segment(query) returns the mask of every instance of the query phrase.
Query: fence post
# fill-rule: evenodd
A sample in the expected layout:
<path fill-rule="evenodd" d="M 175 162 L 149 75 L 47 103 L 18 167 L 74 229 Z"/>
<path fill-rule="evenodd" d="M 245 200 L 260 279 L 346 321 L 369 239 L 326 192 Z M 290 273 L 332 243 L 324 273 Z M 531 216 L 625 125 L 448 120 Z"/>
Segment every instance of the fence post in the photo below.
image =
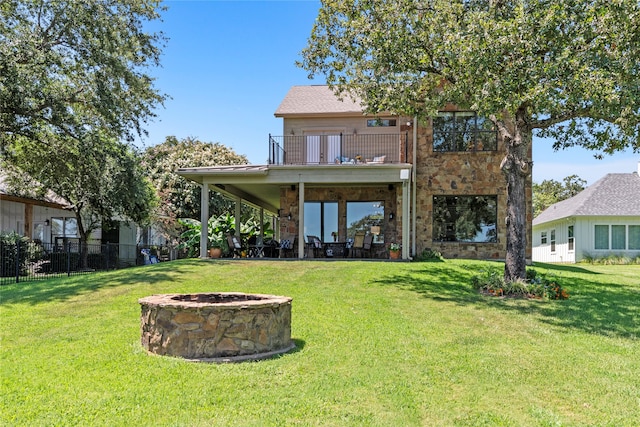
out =
<path fill-rule="evenodd" d="M 15 271 L 16 283 L 19 283 L 20 263 L 20 250 L 21 240 L 16 243 L 15 264 Z"/>
<path fill-rule="evenodd" d="M 71 268 L 71 246 L 70 242 L 66 242 L 67 254 L 67 271 L 68 277 L 70 276 Z"/>

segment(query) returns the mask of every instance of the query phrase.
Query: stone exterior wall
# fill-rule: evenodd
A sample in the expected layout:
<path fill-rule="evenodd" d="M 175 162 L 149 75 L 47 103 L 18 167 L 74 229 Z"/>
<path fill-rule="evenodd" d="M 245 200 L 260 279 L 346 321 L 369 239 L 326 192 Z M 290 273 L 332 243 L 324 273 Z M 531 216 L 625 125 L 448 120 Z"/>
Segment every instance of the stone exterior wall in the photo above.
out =
<path fill-rule="evenodd" d="M 416 253 L 420 254 L 425 248 L 439 251 L 447 258 L 502 259 L 506 258 L 506 232 L 505 221 L 507 210 L 507 187 L 505 178 L 500 169 L 500 164 L 504 155 L 504 147 L 499 143 L 497 151 L 441 152 L 434 152 L 432 146 L 432 132 L 430 126 L 418 128 L 416 179 L 417 190 L 416 195 Z M 455 196 L 497 195 L 497 243 L 439 242 L 433 241 L 433 196 Z M 531 260 L 531 239 L 532 201 L 531 178 L 529 175 L 527 189 L 527 234 L 528 241 L 526 253 L 527 259 Z"/>
<path fill-rule="evenodd" d="M 344 186 L 328 187 L 305 187 L 305 198 L 306 202 L 329 201 L 338 202 L 338 213 L 339 241 L 343 241 L 354 236 L 346 236 L 347 226 L 346 222 L 347 212 L 347 202 L 360 201 L 384 201 L 384 225 L 381 231 L 384 235 L 385 245 L 374 244 L 373 255 L 379 258 L 385 258 L 388 244 L 392 242 L 399 242 L 401 237 L 401 203 L 401 197 L 397 196 L 402 192 L 400 186 L 396 185 L 386 186 L 360 186 L 348 187 Z M 281 189 L 281 205 L 284 209 L 285 215 L 290 212 L 292 217 L 289 221 L 286 216 L 281 218 L 280 229 L 281 235 L 292 236 L 297 236 L 299 224 L 299 195 L 297 185 L 292 188 L 288 186 Z M 389 219 L 389 213 L 393 213 L 394 219 Z"/>

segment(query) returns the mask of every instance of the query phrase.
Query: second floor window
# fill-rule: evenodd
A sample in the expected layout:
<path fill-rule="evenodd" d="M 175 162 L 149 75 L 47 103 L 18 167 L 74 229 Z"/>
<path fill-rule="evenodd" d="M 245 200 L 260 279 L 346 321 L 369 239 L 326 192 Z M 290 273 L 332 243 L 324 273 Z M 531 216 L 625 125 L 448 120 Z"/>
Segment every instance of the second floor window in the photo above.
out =
<path fill-rule="evenodd" d="M 381 119 L 377 118 L 379 119 L 368 119 L 367 122 L 367 127 L 395 127 L 397 123 L 396 119 Z"/>
<path fill-rule="evenodd" d="M 433 120 L 433 151 L 440 152 L 479 151 L 488 151 L 497 150 L 497 132 L 493 123 L 488 119 L 476 115 L 476 113 L 468 111 L 458 111 L 454 112 L 441 112 Z"/>

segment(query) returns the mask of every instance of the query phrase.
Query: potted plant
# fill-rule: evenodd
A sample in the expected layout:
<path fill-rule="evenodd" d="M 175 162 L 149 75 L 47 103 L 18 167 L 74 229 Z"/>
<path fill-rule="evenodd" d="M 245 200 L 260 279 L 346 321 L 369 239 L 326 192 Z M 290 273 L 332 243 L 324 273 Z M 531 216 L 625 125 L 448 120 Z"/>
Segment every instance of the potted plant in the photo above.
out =
<path fill-rule="evenodd" d="M 220 258 L 222 255 L 222 242 L 220 242 L 216 240 L 212 242 L 210 239 L 209 251 L 208 249 L 210 259 L 211 258 Z"/>
<path fill-rule="evenodd" d="M 390 255 L 390 259 L 399 259 L 400 255 L 401 246 L 397 243 L 391 243 L 389 247 Z"/>

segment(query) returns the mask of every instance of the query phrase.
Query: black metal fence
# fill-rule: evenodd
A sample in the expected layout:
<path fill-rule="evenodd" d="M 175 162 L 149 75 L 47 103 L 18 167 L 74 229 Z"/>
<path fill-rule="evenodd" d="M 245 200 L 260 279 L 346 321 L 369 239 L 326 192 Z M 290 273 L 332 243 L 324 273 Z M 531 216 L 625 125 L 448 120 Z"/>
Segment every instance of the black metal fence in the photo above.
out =
<path fill-rule="evenodd" d="M 92 272 L 117 269 L 157 262 L 162 262 L 185 257 L 184 252 L 167 246 L 150 246 L 115 244 L 88 244 L 86 258 L 82 257 L 80 247 L 77 243 L 69 243 L 61 245 L 30 242 L 14 244 L 0 243 L 0 285 L 57 277 L 91 273 Z"/>
<path fill-rule="evenodd" d="M 333 164 L 367 164 L 408 162 L 409 136 L 408 132 L 392 134 L 354 134 L 320 135 L 309 135 L 269 136 L 269 164 L 284 165 Z"/>

